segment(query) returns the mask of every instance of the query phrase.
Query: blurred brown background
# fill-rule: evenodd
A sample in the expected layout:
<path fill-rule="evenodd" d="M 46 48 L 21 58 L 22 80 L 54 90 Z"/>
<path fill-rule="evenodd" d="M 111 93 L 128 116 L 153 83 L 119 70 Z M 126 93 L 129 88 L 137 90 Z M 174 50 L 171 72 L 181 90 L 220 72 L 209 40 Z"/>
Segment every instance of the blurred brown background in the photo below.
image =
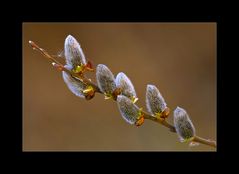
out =
<path fill-rule="evenodd" d="M 67 35 L 71 34 L 80 42 L 87 59 L 91 60 L 95 66 L 102 63 L 108 66 L 115 75 L 119 72 L 125 72 L 134 84 L 139 100 L 137 104 L 145 109 L 145 92 L 147 84 L 153 84 L 157 86 L 164 97 L 169 107 L 173 110 L 178 106 L 185 108 L 189 114 L 196 128 L 197 134 L 205 138 L 216 139 L 216 23 L 23 23 L 23 151 L 30 151 L 131 151 L 216 151 L 212 148 L 204 145 L 189 148 L 187 143 L 180 143 L 176 134 L 170 132 L 164 127 L 154 122 L 146 120 L 140 128 L 127 124 L 122 118 L 115 103 L 110 100 L 104 100 L 103 95 L 97 94 L 93 100 L 87 101 L 77 97 L 69 91 L 64 82 L 61 74 L 52 67 L 48 60 L 29 46 L 28 41 L 32 40 L 51 54 L 56 54 L 63 50 L 64 42 Z M 172 113 L 168 121 L 173 123 Z M 95 80 L 94 73 L 91 78 Z"/>

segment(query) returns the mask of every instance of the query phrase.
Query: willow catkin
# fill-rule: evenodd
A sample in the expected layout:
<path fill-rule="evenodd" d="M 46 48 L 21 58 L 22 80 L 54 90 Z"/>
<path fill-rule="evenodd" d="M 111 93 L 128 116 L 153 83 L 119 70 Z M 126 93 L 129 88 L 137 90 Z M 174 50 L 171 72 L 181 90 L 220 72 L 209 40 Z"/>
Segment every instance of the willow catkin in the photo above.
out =
<path fill-rule="evenodd" d="M 140 109 L 127 97 L 123 95 L 118 95 L 117 100 L 118 107 L 121 114 L 124 120 L 130 124 L 135 124 L 137 122 L 138 118 L 140 115 Z"/>
<path fill-rule="evenodd" d="M 68 35 L 65 40 L 64 47 L 64 51 L 66 62 L 66 64 L 72 66 L 73 70 L 74 69 L 78 66 L 82 65 L 86 65 L 86 59 L 82 49 L 81 49 L 80 45 L 74 37 L 70 35 Z"/>
<path fill-rule="evenodd" d="M 96 72 L 96 78 L 99 89 L 100 87 L 101 92 L 105 93 L 107 95 L 112 95 L 114 91 L 116 88 L 116 86 L 114 76 L 113 74 L 107 66 L 102 64 L 98 64 L 100 65 L 97 65 Z"/>
<path fill-rule="evenodd" d="M 83 92 L 83 90 L 87 88 L 87 85 L 85 84 L 80 80 L 73 77 L 67 73 L 63 71 L 62 73 L 63 79 L 70 91 L 74 94 L 79 97 L 84 98 L 85 96 Z M 70 68 L 71 70 L 71 66 L 67 65 L 64 66 L 64 67 L 69 70 Z"/>
<path fill-rule="evenodd" d="M 137 97 L 136 92 L 133 85 L 131 81 L 125 74 L 126 73 L 121 72 L 117 74 L 116 78 L 115 82 L 116 80 L 116 87 L 121 89 L 122 91 L 122 93 L 121 94 L 131 99 L 133 102 L 134 104 L 137 100 Z"/>
<path fill-rule="evenodd" d="M 146 105 L 148 112 L 152 114 L 152 115 L 156 115 L 163 112 L 167 107 L 167 105 L 164 99 L 159 91 L 156 87 L 157 86 L 151 85 L 147 85 L 146 94 Z"/>
<path fill-rule="evenodd" d="M 190 139 L 191 138 L 195 136 L 195 130 L 194 126 L 191 121 L 187 113 L 183 108 L 177 107 L 174 111 L 174 125 L 177 133 L 181 141 L 185 141 Z"/>

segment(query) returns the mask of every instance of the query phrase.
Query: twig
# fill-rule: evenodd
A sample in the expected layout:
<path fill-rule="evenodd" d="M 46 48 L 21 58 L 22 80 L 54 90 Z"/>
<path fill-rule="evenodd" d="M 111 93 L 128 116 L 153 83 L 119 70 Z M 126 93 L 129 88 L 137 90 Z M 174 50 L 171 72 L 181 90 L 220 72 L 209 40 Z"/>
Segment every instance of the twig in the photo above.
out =
<path fill-rule="evenodd" d="M 29 41 L 29 42 L 33 49 L 38 51 L 51 61 L 53 65 L 57 67 L 62 71 L 64 71 L 70 75 L 77 80 L 79 80 L 84 83 L 88 85 L 90 85 L 94 88 L 95 92 L 97 92 L 101 94 L 103 94 L 100 90 L 98 86 L 85 77 L 81 74 L 78 74 L 71 71 L 67 69 L 59 62 L 52 56 L 48 54 L 45 50 L 39 47 L 38 45 L 31 41 Z M 143 113 L 145 119 L 149 119 L 150 120 L 158 123 L 168 128 L 169 128 L 170 131 L 176 133 L 176 131 L 175 127 L 166 121 L 166 119 L 160 119 L 151 115 L 148 113 L 142 110 L 141 112 Z M 191 141 L 196 142 L 210 146 L 216 148 L 216 141 L 203 138 L 195 135 Z M 111 98 L 115 101 L 117 99 L 115 98 Z"/>

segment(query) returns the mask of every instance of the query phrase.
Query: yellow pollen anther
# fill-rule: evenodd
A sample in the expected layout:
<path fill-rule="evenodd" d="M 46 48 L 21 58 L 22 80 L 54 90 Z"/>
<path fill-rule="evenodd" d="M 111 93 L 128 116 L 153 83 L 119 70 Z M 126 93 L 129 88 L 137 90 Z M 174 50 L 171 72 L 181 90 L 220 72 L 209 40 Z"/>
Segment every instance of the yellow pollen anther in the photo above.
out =
<path fill-rule="evenodd" d="M 138 98 L 134 96 L 132 96 L 131 99 L 132 102 L 135 103 L 138 101 Z"/>

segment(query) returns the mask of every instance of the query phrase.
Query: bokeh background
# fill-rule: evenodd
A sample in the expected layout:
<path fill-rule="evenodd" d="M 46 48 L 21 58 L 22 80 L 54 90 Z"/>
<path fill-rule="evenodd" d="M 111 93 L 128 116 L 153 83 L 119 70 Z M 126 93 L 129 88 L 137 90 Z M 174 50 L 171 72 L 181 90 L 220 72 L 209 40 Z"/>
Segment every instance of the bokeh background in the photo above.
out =
<path fill-rule="evenodd" d="M 92 61 L 95 66 L 102 63 L 108 66 L 115 75 L 119 72 L 125 72 L 134 84 L 139 100 L 137 104 L 145 109 L 145 93 L 147 84 L 153 84 L 157 86 L 164 97 L 169 107 L 173 110 L 178 106 L 185 108 L 189 114 L 196 128 L 197 134 L 205 138 L 216 139 L 216 23 L 23 23 L 23 133 L 23 151 L 216 151 L 212 148 L 204 145 L 189 147 L 187 143 L 180 143 L 176 134 L 170 132 L 164 127 L 154 122 L 147 120 L 140 128 L 127 124 L 122 118 L 115 103 L 110 100 L 104 100 L 103 95 L 96 94 L 95 98 L 89 101 L 77 97 L 69 91 L 62 78 L 61 73 L 55 70 L 46 58 L 31 48 L 27 41 L 32 40 L 51 54 L 55 55 L 63 51 L 64 41 L 67 35 L 71 34 L 80 42 L 87 59 Z M 87 73 L 94 81 L 96 75 Z M 173 123 L 173 114 L 169 118 L 169 122 Z M 60 61 L 65 62 L 61 57 Z"/>

